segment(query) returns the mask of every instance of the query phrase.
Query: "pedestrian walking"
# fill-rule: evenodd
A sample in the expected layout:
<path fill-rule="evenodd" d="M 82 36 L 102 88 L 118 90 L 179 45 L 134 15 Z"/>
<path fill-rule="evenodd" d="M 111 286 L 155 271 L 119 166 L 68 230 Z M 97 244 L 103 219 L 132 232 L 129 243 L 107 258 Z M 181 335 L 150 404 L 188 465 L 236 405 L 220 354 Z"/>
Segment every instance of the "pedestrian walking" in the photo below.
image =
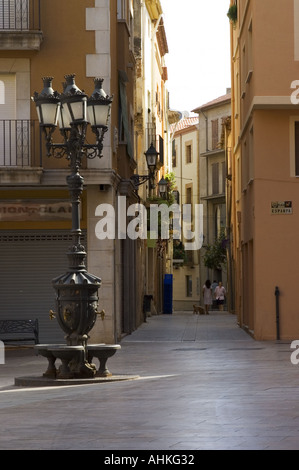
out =
<path fill-rule="evenodd" d="M 220 311 L 223 311 L 223 307 L 226 295 L 226 291 L 221 281 L 218 284 L 218 285 L 215 290 L 215 296 L 218 307 Z"/>
<path fill-rule="evenodd" d="M 209 314 L 209 308 L 211 307 L 213 300 L 212 293 L 211 284 L 210 280 L 206 280 L 206 281 L 203 287 L 203 296 L 204 302 L 205 314 Z"/>

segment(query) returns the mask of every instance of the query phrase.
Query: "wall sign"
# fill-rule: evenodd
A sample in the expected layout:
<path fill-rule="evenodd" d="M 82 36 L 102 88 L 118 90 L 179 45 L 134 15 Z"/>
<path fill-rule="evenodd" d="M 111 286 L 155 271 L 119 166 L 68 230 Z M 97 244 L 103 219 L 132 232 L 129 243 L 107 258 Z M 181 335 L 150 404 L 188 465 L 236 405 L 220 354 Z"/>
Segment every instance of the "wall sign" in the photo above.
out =
<path fill-rule="evenodd" d="M 271 214 L 282 215 L 293 214 L 292 201 L 277 201 L 275 202 L 271 202 Z"/>
<path fill-rule="evenodd" d="M 33 200 L 3 201 L 0 201 L 0 221 L 35 221 L 70 220 L 72 215 L 72 207 L 70 201 L 64 200 L 55 201 L 51 200 Z"/>

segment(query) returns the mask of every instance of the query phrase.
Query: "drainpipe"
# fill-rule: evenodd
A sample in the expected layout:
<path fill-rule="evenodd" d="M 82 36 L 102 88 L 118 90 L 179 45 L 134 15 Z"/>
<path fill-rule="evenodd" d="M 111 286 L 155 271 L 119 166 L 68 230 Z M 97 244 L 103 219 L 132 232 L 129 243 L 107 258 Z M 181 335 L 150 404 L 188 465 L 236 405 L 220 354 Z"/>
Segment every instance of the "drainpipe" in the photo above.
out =
<path fill-rule="evenodd" d="M 279 300 L 280 292 L 278 287 L 276 286 L 275 290 L 276 304 L 276 322 L 277 340 L 280 340 L 280 319 L 279 304 Z"/>

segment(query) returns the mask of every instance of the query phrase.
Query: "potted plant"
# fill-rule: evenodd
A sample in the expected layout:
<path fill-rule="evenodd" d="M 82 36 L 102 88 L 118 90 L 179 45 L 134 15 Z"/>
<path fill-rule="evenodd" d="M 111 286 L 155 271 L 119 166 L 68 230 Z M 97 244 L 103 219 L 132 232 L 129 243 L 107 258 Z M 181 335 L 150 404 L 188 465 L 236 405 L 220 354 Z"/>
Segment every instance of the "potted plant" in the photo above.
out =
<path fill-rule="evenodd" d="M 180 263 L 182 264 L 187 261 L 187 256 L 184 247 L 183 243 L 178 240 L 175 240 L 173 243 L 173 260 L 174 262 L 179 264 Z"/>
<path fill-rule="evenodd" d="M 234 4 L 229 7 L 229 9 L 227 15 L 230 21 L 234 24 L 237 22 L 237 4 Z"/>

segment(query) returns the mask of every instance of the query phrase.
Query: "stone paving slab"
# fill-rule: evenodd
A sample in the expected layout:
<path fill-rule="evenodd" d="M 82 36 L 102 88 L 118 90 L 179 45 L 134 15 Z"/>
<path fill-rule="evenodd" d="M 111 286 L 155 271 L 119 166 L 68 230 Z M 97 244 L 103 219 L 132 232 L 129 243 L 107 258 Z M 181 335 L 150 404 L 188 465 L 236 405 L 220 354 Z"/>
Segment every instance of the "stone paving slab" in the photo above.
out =
<path fill-rule="evenodd" d="M 115 375 L 128 375 L 139 376 L 138 380 L 127 380 L 89 385 L 37 387 L 18 387 L 14 385 L 15 378 L 42 374 L 46 365 L 46 359 L 38 356 L 30 349 L 6 351 L 5 364 L 0 366 L 0 450 L 100 450 L 98 464 L 103 463 L 103 458 L 113 452 L 137 450 L 175 452 L 210 450 L 299 450 L 299 406 L 298 402 L 299 368 L 290 362 L 290 342 L 256 342 L 238 327 L 235 316 L 227 313 L 213 313 L 208 316 L 193 316 L 191 312 L 180 312 L 175 314 L 150 317 L 138 330 L 122 339 L 121 348 L 110 360 L 109 367 Z"/>

